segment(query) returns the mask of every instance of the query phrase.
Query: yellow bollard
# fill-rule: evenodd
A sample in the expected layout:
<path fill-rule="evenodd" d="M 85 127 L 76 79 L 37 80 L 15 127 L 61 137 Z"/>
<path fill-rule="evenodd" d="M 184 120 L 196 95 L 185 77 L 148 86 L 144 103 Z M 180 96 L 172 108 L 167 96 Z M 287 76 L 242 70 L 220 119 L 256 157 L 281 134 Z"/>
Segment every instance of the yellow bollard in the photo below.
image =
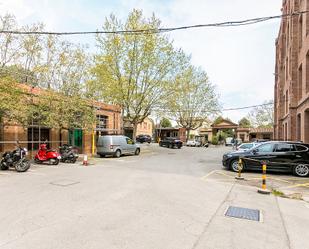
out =
<path fill-rule="evenodd" d="M 258 193 L 265 194 L 270 194 L 270 192 L 271 191 L 267 190 L 266 185 L 266 173 L 267 167 L 266 162 L 263 162 L 262 165 L 262 188 L 260 189 L 258 189 Z"/>
<path fill-rule="evenodd" d="M 242 160 L 243 159 L 239 158 L 238 165 L 238 174 L 235 178 L 235 179 L 240 180 L 244 180 L 244 177 L 241 176 L 241 172 L 243 168 L 243 165 Z"/>

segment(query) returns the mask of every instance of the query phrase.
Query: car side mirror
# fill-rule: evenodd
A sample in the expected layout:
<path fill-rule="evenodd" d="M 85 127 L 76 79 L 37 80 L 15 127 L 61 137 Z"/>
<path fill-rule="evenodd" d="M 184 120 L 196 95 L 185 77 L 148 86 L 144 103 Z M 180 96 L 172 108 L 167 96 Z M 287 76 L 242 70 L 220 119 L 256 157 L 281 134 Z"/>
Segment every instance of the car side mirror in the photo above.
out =
<path fill-rule="evenodd" d="M 260 150 L 256 149 L 254 149 L 252 150 L 253 154 L 255 154 Z"/>

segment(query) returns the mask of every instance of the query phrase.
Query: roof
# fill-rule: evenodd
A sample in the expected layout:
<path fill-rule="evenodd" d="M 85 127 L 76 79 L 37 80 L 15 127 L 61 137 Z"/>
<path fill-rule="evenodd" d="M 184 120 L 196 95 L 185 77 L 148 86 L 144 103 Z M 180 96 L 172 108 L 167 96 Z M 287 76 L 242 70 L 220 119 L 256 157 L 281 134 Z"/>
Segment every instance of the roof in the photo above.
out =
<path fill-rule="evenodd" d="M 249 134 L 250 133 L 273 133 L 273 128 L 250 128 Z"/>

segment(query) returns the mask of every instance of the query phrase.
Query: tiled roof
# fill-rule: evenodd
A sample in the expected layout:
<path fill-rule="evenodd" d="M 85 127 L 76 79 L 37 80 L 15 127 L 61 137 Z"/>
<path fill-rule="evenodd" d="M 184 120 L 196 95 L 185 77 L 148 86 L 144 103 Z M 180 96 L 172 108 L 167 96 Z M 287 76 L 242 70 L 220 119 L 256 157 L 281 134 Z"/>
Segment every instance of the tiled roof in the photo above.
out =
<path fill-rule="evenodd" d="M 249 133 L 273 133 L 273 128 L 251 128 Z"/>

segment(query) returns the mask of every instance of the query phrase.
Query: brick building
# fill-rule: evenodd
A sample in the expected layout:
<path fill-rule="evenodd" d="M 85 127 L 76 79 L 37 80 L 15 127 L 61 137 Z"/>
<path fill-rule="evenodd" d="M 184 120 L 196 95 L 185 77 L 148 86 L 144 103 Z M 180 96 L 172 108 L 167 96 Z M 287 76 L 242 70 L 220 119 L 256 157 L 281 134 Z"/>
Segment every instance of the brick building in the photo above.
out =
<path fill-rule="evenodd" d="M 137 125 L 136 136 L 139 135 L 148 135 L 152 137 L 154 134 L 154 124 L 153 120 L 147 117 L 148 118 L 145 118 L 143 122 Z M 133 125 L 129 123 L 131 122 L 126 121 L 125 120 L 123 130 L 124 128 L 124 135 L 125 135 L 133 139 Z"/>
<path fill-rule="evenodd" d="M 91 102 L 95 109 L 97 121 L 93 126 L 93 130 L 79 129 L 58 129 L 50 127 L 39 126 L 36 122 L 27 127 L 23 127 L 16 123 L 8 120 L 3 120 L 0 123 L 0 152 L 8 151 L 15 148 L 15 141 L 19 140 L 23 147 L 27 147 L 29 151 L 37 151 L 40 142 L 48 141 L 48 147 L 57 149 L 62 144 L 72 144 L 80 153 L 91 154 L 95 147 L 92 146 L 96 144 L 97 136 L 109 134 L 122 134 L 122 129 L 121 125 L 122 123 L 121 110 L 118 106 L 105 104 L 100 102 Z M 31 88 L 31 90 L 36 94 L 40 94 L 44 90 L 37 88 Z M 24 85 L 20 86 L 26 88 L 28 87 L 30 91 L 30 87 Z"/>
<path fill-rule="evenodd" d="M 309 12 L 304 14 L 282 19 L 278 37 L 276 41 L 276 58 L 275 81 L 275 97 L 274 116 L 275 120 L 274 133 L 275 139 L 282 140 L 300 140 L 309 143 Z M 296 12 L 309 10 L 309 0 L 283 0 L 282 14 L 286 14 Z"/>

